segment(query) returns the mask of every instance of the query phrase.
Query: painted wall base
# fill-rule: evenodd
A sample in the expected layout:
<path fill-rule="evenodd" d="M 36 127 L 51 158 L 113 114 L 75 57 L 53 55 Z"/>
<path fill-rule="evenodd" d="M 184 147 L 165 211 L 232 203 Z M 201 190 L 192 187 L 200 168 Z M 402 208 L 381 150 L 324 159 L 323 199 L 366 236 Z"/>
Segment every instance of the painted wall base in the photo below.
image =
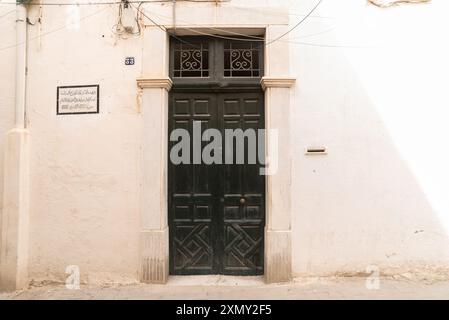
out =
<path fill-rule="evenodd" d="M 272 283 L 287 282 L 292 280 L 292 264 L 291 241 L 291 231 L 283 231 L 265 230 L 265 283 Z"/>
<path fill-rule="evenodd" d="M 28 284 L 28 252 L 29 220 L 29 132 L 24 129 L 13 129 L 7 133 L 5 147 L 3 207 L 1 221 L 0 267 L 0 290 L 15 290 L 25 288 Z"/>
<path fill-rule="evenodd" d="M 167 282 L 169 273 L 169 238 L 168 228 L 161 230 L 149 230 L 141 232 L 141 250 L 140 271 L 139 278 L 141 282 L 148 283 L 158 283 L 163 284 Z"/>

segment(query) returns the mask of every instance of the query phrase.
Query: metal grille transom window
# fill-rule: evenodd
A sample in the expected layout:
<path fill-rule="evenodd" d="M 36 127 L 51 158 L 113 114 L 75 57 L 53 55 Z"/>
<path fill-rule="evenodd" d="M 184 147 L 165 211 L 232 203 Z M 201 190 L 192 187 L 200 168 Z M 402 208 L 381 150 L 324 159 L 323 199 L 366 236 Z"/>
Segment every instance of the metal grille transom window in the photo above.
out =
<path fill-rule="evenodd" d="M 209 77 L 209 46 L 208 42 L 203 41 L 201 42 L 178 42 L 174 44 L 174 62 L 173 77 Z"/>
<path fill-rule="evenodd" d="M 194 84 L 224 85 L 241 83 L 242 84 L 259 84 L 260 79 L 263 75 L 263 67 L 264 43 L 247 38 L 241 38 L 234 40 L 230 40 L 212 37 L 201 37 L 188 36 L 184 37 L 174 37 L 171 39 L 170 60 L 170 74 L 175 84 L 196 85 Z"/>
<path fill-rule="evenodd" d="M 261 44 L 260 43 L 233 41 L 226 41 L 224 47 L 224 77 L 260 77 L 260 63 L 259 56 Z"/>

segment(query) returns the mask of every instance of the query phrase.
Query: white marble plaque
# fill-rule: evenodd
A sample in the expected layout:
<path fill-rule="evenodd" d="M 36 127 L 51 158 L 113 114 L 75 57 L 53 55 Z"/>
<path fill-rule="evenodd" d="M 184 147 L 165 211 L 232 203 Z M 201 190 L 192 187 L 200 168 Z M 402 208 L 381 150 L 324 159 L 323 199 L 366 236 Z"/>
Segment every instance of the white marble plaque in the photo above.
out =
<path fill-rule="evenodd" d="M 61 86 L 57 88 L 57 114 L 60 115 L 89 114 L 94 114 L 99 113 L 99 85 L 81 85 L 79 86 Z"/>

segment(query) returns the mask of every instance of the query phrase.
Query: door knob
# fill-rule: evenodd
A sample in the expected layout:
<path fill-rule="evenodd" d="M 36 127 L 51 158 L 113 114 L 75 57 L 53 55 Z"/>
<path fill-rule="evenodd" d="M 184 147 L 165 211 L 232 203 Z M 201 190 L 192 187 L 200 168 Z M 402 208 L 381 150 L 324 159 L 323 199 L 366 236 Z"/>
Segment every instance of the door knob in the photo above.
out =
<path fill-rule="evenodd" d="M 243 198 L 240 199 L 240 204 L 243 204 L 241 205 L 245 204 L 246 200 Z"/>

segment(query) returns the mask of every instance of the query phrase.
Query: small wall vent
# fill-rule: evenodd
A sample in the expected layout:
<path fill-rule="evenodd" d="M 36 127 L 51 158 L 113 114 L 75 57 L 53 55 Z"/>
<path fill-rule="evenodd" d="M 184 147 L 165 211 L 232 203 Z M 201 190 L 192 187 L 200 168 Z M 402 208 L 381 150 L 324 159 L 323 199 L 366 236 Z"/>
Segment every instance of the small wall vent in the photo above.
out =
<path fill-rule="evenodd" d="M 305 154 L 308 155 L 323 155 L 327 154 L 327 148 L 325 147 L 308 147 Z"/>

